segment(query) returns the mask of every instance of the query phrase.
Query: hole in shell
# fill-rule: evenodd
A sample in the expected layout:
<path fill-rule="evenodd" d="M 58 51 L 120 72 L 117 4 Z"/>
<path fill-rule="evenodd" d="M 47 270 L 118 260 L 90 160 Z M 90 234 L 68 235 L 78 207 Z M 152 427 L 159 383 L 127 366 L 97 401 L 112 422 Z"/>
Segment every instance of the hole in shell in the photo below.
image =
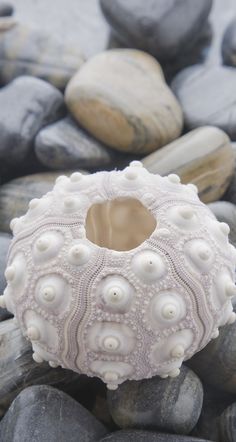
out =
<path fill-rule="evenodd" d="M 119 198 L 101 203 L 93 204 L 88 211 L 86 219 L 86 235 L 88 239 L 96 245 L 117 251 L 126 251 L 131 250 L 137 247 L 150 237 L 156 227 L 156 220 L 149 210 L 138 200 L 133 198 Z"/>

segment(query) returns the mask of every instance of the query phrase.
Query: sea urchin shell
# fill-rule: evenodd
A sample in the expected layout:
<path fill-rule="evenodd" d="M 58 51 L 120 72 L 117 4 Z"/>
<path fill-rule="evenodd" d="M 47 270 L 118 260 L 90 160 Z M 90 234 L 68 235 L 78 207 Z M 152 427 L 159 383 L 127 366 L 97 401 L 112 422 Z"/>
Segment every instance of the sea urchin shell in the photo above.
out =
<path fill-rule="evenodd" d="M 76 172 L 69 177 L 63 176 L 58 178 L 52 191 L 40 199 L 31 200 L 26 215 L 11 222 L 14 236 L 9 252 L 8 263 L 5 274 L 8 284 L 0 303 L 15 315 L 23 332 L 32 343 L 34 360 L 40 363 L 45 359 L 53 367 L 59 365 L 90 376 L 98 376 L 112 389 L 127 379 L 140 379 L 158 375 L 164 378 L 178 375 L 181 364 L 218 335 L 218 327 L 235 320 L 231 300 L 235 294 L 234 273 L 236 257 L 236 251 L 228 241 L 229 227 L 224 223 L 219 223 L 209 209 L 198 198 L 196 185 L 182 185 L 178 176 L 173 174 L 166 177 L 150 174 L 139 162 L 135 161 L 122 171 L 100 172 L 86 176 Z"/>

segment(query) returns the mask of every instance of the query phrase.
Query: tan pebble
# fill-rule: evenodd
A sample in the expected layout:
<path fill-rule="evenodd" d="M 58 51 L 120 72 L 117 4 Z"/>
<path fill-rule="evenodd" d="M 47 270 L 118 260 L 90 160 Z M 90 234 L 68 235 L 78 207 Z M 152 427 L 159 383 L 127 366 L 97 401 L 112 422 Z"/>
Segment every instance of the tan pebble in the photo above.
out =
<path fill-rule="evenodd" d="M 182 112 L 177 100 L 165 82 L 160 65 L 152 56 L 141 51 L 128 49 L 120 49 L 107 51 L 99 54 L 88 61 L 71 80 L 68 84 L 65 95 L 68 108 L 80 124 L 96 137 L 111 147 L 121 151 L 137 153 L 150 153 L 176 138 L 180 135 L 183 123 Z"/>

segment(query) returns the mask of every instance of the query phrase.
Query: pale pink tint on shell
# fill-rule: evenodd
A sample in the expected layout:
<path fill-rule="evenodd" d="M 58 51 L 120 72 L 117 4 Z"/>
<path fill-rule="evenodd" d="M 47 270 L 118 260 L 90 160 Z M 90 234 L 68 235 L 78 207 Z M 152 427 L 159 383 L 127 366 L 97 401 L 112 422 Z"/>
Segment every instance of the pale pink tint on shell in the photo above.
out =
<path fill-rule="evenodd" d="M 37 362 L 48 361 L 52 367 L 59 365 L 77 372 L 99 377 L 112 389 L 127 379 L 141 379 L 159 375 L 163 377 L 178 375 L 182 362 L 203 348 L 209 341 L 217 336 L 219 326 L 234 322 L 234 316 L 231 300 L 235 294 L 234 275 L 236 255 L 235 249 L 228 241 L 228 225 L 218 222 L 207 206 L 200 202 L 195 185 L 182 185 L 177 175 L 162 177 L 150 173 L 136 160 L 125 170 L 82 175 L 76 172 L 69 177 L 63 176 L 56 180 L 54 188 L 42 198 L 32 200 L 25 216 L 13 220 L 11 224 L 14 236 L 9 252 L 6 276 L 8 284 L 1 301 L 15 316 L 24 334 L 32 341 L 33 357 Z M 122 245 L 122 231 L 113 239 L 112 223 L 119 222 L 119 214 L 122 206 L 113 206 L 114 199 L 121 202 L 127 200 L 141 203 L 147 210 L 154 222 L 153 232 L 135 248 L 118 250 L 98 245 L 108 235 L 112 244 Z M 98 240 L 93 242 L 86 237 L 86 220 L 89 209 L 110 200 L 110 210 L 105 217 L 108 227 L 104 229 L 99 216 L 91 216 L 91 235 Z M 138 240 L 135 229 L 131 229 L 130 242 Z M 146 230 L 145 219 L 140 225 Z M 117 210 L 118 215 L 114 216 L 113 210 Z"/>

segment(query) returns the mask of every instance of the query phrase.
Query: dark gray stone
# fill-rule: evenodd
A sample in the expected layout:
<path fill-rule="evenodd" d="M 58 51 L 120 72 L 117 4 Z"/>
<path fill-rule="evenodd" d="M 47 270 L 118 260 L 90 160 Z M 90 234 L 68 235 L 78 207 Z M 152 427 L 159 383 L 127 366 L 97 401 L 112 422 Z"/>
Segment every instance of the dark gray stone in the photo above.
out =
<path fill-rule="evenodd" d="M 2 295 L 4 290 L 6 286 L 6 282 L 4 274 L 6 266 L 7 256 L 7 254 L 9 246 L 12 236 L 5 233 L 0 232 L 0 295 Z M 0 321 L 11 317 L 12 315 L 5 309 L 0 308 Z"/>
<path fill-rule="evenodd" d="M 197 65 L 185 69 L 176 76 L 172 83 L 172 88 L 179 101 L 183 111 L 186 129 L 189 130 L 206 125 L 211 125 L 223 129 L 229 135 L 232 140 L 236 140 L 236 103 L 235 99 L 236 77 L 236 72 L 234 68 L 221 66 L 203 66 Z"/>
<path fill-rule="evenodd" d="M 106 147 L 90 135 L 84 130 L 71 118 L 67 117 L 41 130 L 36 137 L 35 148 L 36 155 L 39 161 L 44 165 L 53 169 L 78 168 L 96 169 L 101 167 L 105 168 L 118 165 L 122 160 L 128 162 L 134 158 L 131 156 L 117 153 L 113 150 Z"/>
<path fill-rule="evenodd" d="M 186 362 L 190 368 L 192 368 L 199 377 L 208 384 L 213 386 L 220 390 L 231 393 L 236 393 L 236 321 L 233 324 L 224 326 L 219 329 L 220 333 L 218 338 L 210 341 L 208 345 L 202 350 L 194 355 L 191 359 Z"/>
<path fill-rule="evenodd" d="M 163 70 L 165 78 L 168 84 L 172 81 L 175 75 L 181 70 L 191 65 L 203 63 L 207 58 L 210 50 L 213 37 L 213 29 L 211 24 L 207 22 L 202 30 L 200 35 L 196 41 L 194 47 L 180 53 L 177 58 L 163 61 L 161 62 L 161 66 Z M 108 49 L 123 48 L 127 48 L 127 45 L 120 41 L 117 35 L 111 30 L 108 41 L 107 47 Z"/>
<path fill-rule="evenodd" d="M 29 201 L 34 198 L 39 198 L 51 190 L 57 177 L 63 173 L 61 172 L 48 172 L 46 173 L 42 173 L 25 176 L 15 179 L 1 186 L 0 187 L 0 231 L 5 232 L 11 232 L 10 227 L 10 222 L 12 218 L 18 217 L 26 213 Z M 63 174 L 68 175 L 74 171 L 72 170 L 64 170 Z M 80 172 L 87 173 L 82 171 Z"/>
<path fill-rule="evenodd" d="M 60 367 L 52 369 L 46 361 L 41 364 L 37 364 L 32 357 L 32 347 L 29 341 L 24 338 L 21 331 L 16 323 L 14 319 L 9 319 L 0 323 L 0 412 L 0 419 L 9 407 L 11 403 L 20 392 L 26 387 L 34 385 L 46 384 L 54 386 L 65 392 L 74 398 L 80 398 L 82 390 L 84 390 L 89 378 L 84 375 L 80 375 L 72 371 Z"/>
<path fill-rule="evenodd" d="M 146 0 L 145 2 L 142 0 L 100 0 L 102 10 L 107 20 L 118 35 L 120 40 L 128 46 L 143 50 L 152 54 L 160 61 L 174 58 L 181 54 L 186 50 L 193 46 L 207 20 L 212 4 L 212 0 L 199 0 L 195 3 L 188 0 Z"/>
<path fill-rule="evenodd" d="M 10 3 L 0 2 L 0 17 L 11 16 L 13 13 L 14 9 L 12 5 Z"/>
<path fill-rule="evenodd" d="M 23 76 L 16 79 L 0 90 L 0 131 L 1 135 L 0 154 L 0 169 L 4 169 L 10 165 L 18 165 L 27 162 L 27 158 L 33 146 L 33 142 L 34 138 L 40 129 L 46 125 L 56 120 L 62 116 L 64 112 L 64 103 L 62 94 L 53 86 L 42 80 L 27 76 Z"/>
<path fill-rule="evenodd" d="M 192 433 L 196 437 L 211 439 L 217 442 L 222 442 L 220 439 L 218 421 L 219 423 L 219 417 L 225 409 L 235 401 L 235 396 L 228 393 L 222 392 L 205 384 L 204 387 L 204 396 L 203 405 L 200 417 L 198 422 Z"/>
<path fill-rule="evenodd" d="M 225 410 L 221 415 L 218 421 L 218 424 L 220 441 L 225 442 L 235 442 L 236 440 L 236 403 L 234 403 Z"/>
<path fill-rule="evenodd" d="M 5 442 L 66 442 L 95 442 L 107 432 L 105 427 L 90 414 L 84 407 L 64 393 L 52 387 L 43 385 L 40 385 L 27 388 L 19 394 L 4 417 L 0 424 L 1 440 Z"/>
<path fill-rule="evenodd" d="M 234 18 L 234 20 L 230 23 L 226 29 L 223 37 L 221 50 L 222 52 L 222 56 L 224 64 L 236 67 L 236 18 Z"/>
<path fill-rule="evenodd" d="M 108 392 L 108 404 L 111 415 L 116 424 L 121 428 L 157 429 L 182 434 L 188 434 L 197 423 L 201 410 L 203 398 L 203 391 L 201 382 L 197 376 L 190 370 L 186 367 L 182 365 L 179 377 L 162 380 L 159 376 L 140 381 L 127 381 L 119 386 L 117 390 Z"/>
<path fill-rule="evenodd" d="M 100 440 L 99 442 L 211 442 L 209 441 L 189 436 L 178 435 L 168 434 L 137 430 L 123 430 L 109 434 Z"/>

